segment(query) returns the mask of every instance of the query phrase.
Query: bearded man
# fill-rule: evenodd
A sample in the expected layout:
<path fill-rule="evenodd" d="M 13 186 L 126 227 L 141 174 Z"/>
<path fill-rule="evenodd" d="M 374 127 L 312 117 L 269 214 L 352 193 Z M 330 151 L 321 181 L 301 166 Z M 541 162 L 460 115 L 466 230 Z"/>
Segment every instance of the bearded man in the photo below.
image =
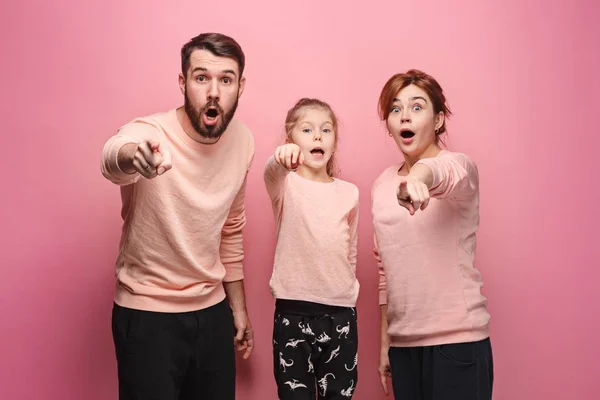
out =
<path fill-rule="evenodd" d="M 218 33 L 203 33 L 192 39 L 182 47 L 179 83 L 185 105 L 168 111 L 134 119 L 120 128 L 105 144 L 102 151 L 101 171 L 104 177 L 121 188 L 123 226 L 116 266 L 116 289 L 112 314 L 112 330 L 117 362 L 120 400 L 173 400 L 196 399 L 233 400 L 235 396 L 235 346 L 248 358 L 253 350 L 253 335 L 245 304 L 242 261 L 244 256 L 242 230 L 246 222 L 244 203 L 247 174 L 254 158 L 254 141 L 250 130 L 241 122 L 233 118 L 245 84 L 244 70 L 245 56 L 239 44 L 232 38 Z"/>

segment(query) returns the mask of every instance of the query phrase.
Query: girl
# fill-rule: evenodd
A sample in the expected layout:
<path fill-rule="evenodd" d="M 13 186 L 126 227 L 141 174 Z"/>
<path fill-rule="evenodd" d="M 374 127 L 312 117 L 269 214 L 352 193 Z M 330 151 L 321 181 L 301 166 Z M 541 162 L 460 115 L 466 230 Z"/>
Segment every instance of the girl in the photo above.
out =
<path fill-rule="evenodd" d="M 479 216 L 479 181 L 477 165 L 466 155 L 441 149 L 438 138 L 445 130 L 445 120 L 450 114 L 443 91 L 434 78 L 417 69 L 390 78 L 382 90 L 379 101 L 380 116 L 386 123 L 389 136 L 393 138 L 403 156 L 403 161 L 388 168 L 376 180 L 372 189 L 372 208 L 375 236 L 375 254 L 380 270 L 381 350 L 379 371 L 383 388 L 387 395 L 386 376 L 391 375 L 395 398 L 406 400 L 434 399 L 489 400 L 492 394 L 493 370 L 492 350 L 488 331 L 490 316 L 486 308 L 486 298 L 481 294 L 482 278 L 474 263 Z"/>
<path fill-rule="evenodd" d="M 333 156 L 336 150 L 338 125 L 336 117 L 328 104 L 318 99 L 300 99 L 288 112 L 285 127 L 287 137 L 286 144 L 277 148 L 266 164 L 264 178 L 267 190 L 271 200 L 277 228 L 277 243 L 270 287 L 276 302 L 273 336 L 274 373 L 280 399 L 351 399 L 357 384 L 357 319 L 355 305 L 359 290 L 359 284 L 355 275 L 356 263 L 359 192 L 356 186 L 335 177 Z"/>

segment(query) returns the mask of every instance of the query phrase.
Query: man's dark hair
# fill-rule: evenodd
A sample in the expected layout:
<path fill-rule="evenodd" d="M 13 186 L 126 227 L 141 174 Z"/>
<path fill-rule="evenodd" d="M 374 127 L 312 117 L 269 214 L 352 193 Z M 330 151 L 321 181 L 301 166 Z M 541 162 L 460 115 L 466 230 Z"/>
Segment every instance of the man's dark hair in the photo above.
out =
<path fill-rule="evenodd" d="M 226 35 L 218 33 L 203 33 L 193 38 L 182 47 L 181 52 L 181 62 L 182 72 L 185 78 L 190 65 L 190 56 L 194 50 L 206 50 L 219 57 L 228 57 L 233 59 L 237 62 L 239 70 L 239 75 L 238 79 L 241 79 L 245 65 L 245 56 L 239 44 L 232 38 Z"/>

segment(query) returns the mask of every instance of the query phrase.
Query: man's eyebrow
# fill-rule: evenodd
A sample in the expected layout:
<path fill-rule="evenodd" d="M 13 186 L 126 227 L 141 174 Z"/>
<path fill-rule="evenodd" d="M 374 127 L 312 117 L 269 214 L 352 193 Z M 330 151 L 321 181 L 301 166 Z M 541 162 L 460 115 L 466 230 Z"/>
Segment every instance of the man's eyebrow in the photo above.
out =
<path fill-rule="evenodd" d="M 194 73 L 198 71 L 206 72 L 208 71 L 206 68 L 202 67 L 195 67 L 192 71 L 192 73 Z M 220 72 L 227 74 L 232 74 L 232 75 L 236 76 L 236 72 L 235 71 L 230 69 L 225 69 L 227 70 L 223 70 Z"/>

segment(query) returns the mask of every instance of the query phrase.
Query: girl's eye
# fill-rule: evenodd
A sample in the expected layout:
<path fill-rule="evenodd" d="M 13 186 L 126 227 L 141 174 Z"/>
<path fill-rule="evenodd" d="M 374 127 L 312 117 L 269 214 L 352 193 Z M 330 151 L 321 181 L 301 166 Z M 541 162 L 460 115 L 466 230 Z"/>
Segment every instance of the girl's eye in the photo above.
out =
<path fill-rule="evenodd" d="M 394 113 L 396 113 L 400 111 L 399 107 L 392 107 L 392 108 L 391 112 Z"/>
<path fill-rule="evenodd" d="M 423 108 L 419 105 L 416 105 L 412 108 L 416 111 L 419 111 Z"/>
<path fill-rule="evenodd" d="M 310 129 L 308 128 L 304 128 L 302 131 L 305 133 L 310 133 Z"/>
<path fill-rule="evenodd" d="M 331 132 L 331 130 L 327 128 L 323 129 L 324 134 L 325 133 L 327 133 Z"/>

